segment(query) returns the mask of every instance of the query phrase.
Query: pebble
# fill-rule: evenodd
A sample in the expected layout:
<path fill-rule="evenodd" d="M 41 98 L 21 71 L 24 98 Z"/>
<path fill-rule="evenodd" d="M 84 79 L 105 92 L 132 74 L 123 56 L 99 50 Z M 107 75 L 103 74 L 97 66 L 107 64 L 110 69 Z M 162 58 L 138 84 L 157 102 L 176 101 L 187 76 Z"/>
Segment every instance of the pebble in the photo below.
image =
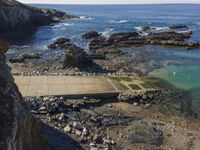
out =
<path fill-rule="evenodd" d="M 99 149 L 95 147 L 91 147 L 90 150 L 97 150 Z"/>
<path fill-rule="evenodd" d="M 113 107 L 113 105 L 111 104 L 106 105 L 109 107 Z"/>
<path fill-rule="evenodd" d="M 90 143 L 91 148 L 92 147 L 93 147 L 97 146 L 93 143 Z"/>
<path fill-rule="evenodd" d="M 79 130 L 75 130 L 75 134 L 78 136 L 81 136 L 82 132 Z"/>
<path fill-rule="evenodd" d="M 150 104 L 148 102 L 147 105 L 146 103 L 144 108 L 148 109 L 149 107 L 150 109 Z"/>
<path fill-rule="evenodd" d="M 84 127 L 82 133 L 85 135 L 89 134 L 88 133 L 88 129 L 87 131 L 86 127 Z"/>

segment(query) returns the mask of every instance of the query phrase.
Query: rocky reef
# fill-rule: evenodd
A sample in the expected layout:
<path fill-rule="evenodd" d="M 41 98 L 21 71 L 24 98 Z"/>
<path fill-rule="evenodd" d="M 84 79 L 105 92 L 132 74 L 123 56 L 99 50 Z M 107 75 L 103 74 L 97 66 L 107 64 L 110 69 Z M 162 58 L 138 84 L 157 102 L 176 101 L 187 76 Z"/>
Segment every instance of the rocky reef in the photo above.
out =
<path fill-rule="evenodd" d="M 0 19 L 1 17 L 0 24 L 0 36 L 8 38 L 11 38 L 16 39 L 17 36 L 17 38 L 26 36 L 31 34 L 35 32 L 38 26 L 48 25 L 52 23 L 58 22 L 59 20 L 66 19 L 74 18 L 76 16 L 69 15 L 64 12 L 55 10 L 53 9 L 46 9 L 38 8 L 26 5 L 19 2 L 15 0 L 1 0 L 0 3 Z"/>
<path fill-rule="evenodd" d="M 25 104 L 24 103 L 16 85 L 15 84 L 10 72 L 9 68 L 5 62 L 5 57 L 4 53 L 8 50 L 9 46 L 10 45 L 6 42 L 0 39 L 0 121 L 1 119 L 0 128 L 0 149 L 3 150 L 8 150 L 6 149 L 12 150 L 16 149 L 21 150 L 37 150 L 41 149 L 44 150 L 48 149 L 48 146 L 46 141 L 44 137 L 41 135 L 37 120 L 34 118 L 32 116 L 27 109 Z"/>
<path fill-rule="evenodd" d="M 138 45 L 162 45 L 175 46 L 186 47 L 187 49 L 196 48 L 200 47 L 200 42 L 190 41 L 189 40 L 192 33 L 192 32 L 187 26 L 183 25 L 175 25 L 169 27 L 165 30 L 157 32 L 157 28 L 155 27 L 147 27 L 149 26 L 144 27 L 140 30 L 137 32 L 124 32 L 111 34 L 109 38 L 106 38 L 102 36 L 98 37 L 92 39 L 89 45 L 90 50 L 95 50 L 105 48 L 129 47 L 131 46 Z M 187 29 L 186 31 L 182 32 L 176 31 L 179 29 L 183 29 L 181 28 Z"/>

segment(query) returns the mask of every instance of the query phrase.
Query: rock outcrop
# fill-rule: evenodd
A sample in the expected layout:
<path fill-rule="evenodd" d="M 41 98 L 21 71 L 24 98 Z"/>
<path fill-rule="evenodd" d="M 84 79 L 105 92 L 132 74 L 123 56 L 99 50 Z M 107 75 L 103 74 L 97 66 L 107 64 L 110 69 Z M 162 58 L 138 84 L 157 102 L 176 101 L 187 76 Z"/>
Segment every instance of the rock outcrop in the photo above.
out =
<path fill-rule="evenodd" d="M 34 33 L 38 26 L 49 25 L 49 24 L 57 22 L 62 19 L 69 19 L 74 17 L 76 16 L 69 15 L 61 11 L 59 11 L 52 9 L 46 9 L 38 8 L 26 5 L 19 2 L 15 0 L 1 0 L 0 3 L 0 36 L 8 38 L 17 38 L 25 36 Z"/>
<path fill-rule="evenodd" d="M 4 54 L 9 47 L 8 43 L 7 43 L 2 40 L 0 40 L 0 149 L 3 150 L 47 150 L 48 148 L 46 140 L 42 136 L 38 127 L 38 123 L 36 119 L 32 117 L 32 116 L 28 111 L 17 88 L 11 75 L 9 67 L 6 65 L 5 60 L 5 56 Z"/>
<path fill-rule="evenodd" d="M 81 48 L 76 46 L 77 45 L 71 44 L 69 44 L 65 46 L 66 52 L 65 58 L 63 62 L 63 68 L 67 68 L 72 67 L 82 68 L 87 67 L 93 65 L 93 61 L 90 59 L 89 59 L 87 54 L 84 50 L 84 49 Z"/>
<path fill-rule="evenodd" d="M 89 39 L 100 36 L 100 34 L 98 32 L 94 31 L 89 31 L 91 32 L 87 32 L 82 35 L 82 38 L 87 39 Z"/>
<path fill-rule="evenodd" d="M 101 37 L 97 37 L 91 40 L 89 44 L 89 48 L 92 50 L 95 50 L 105 48 L 106 48 L 127 47 L 135 45 L 144 44 L 142 45 L 148 44 L 152 45 L 154 44 L 161 45 L 180 46 L 188 48 L 199 48 L 200 46 L 200 42 L 195 42 L 187 40 L 191 37 L 192 31 L 188 31 L 182 32 L 180 33 L 173 30 L 168 30 L 170 31 L 163 31 L 156 33 L 151 33 L 151 32 L 146 35 L 141 35 L 136 32 L 125 32 L 112 34 L 108 39 L 104 37 L 100 36 Z M 144 27 L 143 31 L 144 30 L 149 30 L 154 28 L 152 27 Z M 174 28 L 180 28 L 185 26 L 174 26 Z"/>
<path fill-rule="evenodd" d="M 59 38 L 55 41 L 47 46 L 49 49 L 63 48 L 64 48 L 66 43 L 72 41 L 70 39 L 65 37 L 60 37 L 62 38 Z"/>

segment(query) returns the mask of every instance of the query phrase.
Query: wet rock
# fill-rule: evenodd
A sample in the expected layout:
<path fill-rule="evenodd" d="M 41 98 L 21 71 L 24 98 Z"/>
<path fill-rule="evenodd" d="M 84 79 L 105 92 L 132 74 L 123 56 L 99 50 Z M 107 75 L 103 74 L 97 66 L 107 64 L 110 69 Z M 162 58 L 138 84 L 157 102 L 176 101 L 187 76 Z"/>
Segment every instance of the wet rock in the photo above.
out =
<path fill-rule="evenodd" d="M 97 32 L 95 31 L 89 31 L 91 32 L 87 32 L 81 36 L 83 37 L 81 38 L 89 39 L 94 38 L 99 36 L 101 35 Z"/>
<path fill-rule="evenodd" d="M 51 49 L 62 48 L 64 48 L 66 43 L 71 41 L 69 40 L 71 39 L 64 37 L 60 37 L 62 38 L 59 38 L 51 44 L 50 43 L 47 47 Z"/>
<path fill-rule="evenodd" d="M 157 28 L 155 27 L 146 26 L 142 27 L 141 31 L 143 32 L 151 30 L 155 30 Z"/>
<path fill-rule="evenodd" d="M 186 29 L 184 28 L 188 29 L 188 26 L 183 24 L 176 24 L 178 25 L 173 25 L 168 28 L 173 29 Z"/>
<path fill-rule="evenodd" d="M 54 43 L 55 44 L 63 44 L 67 42 L 70 42 L 70 39 L 65 37 L 60 37 L 62 38 L 58 38 Z"/>
<path fill-rule="evenodd" d="M 183 40 L 189 38 L 189 36 L 187 36 L 182 33 L 178 33 L 174 31 L 170 31 L 168 32 L 152 33 L 146 36 L 146 39 L 149 40 L 153 40 L 166 41 L 164 40 L 170 41 L 170 40 L 175 42 L 178 41 L 185 41 Z"/>
<path fill-rule="evenodd" d="M 105 37 L 99 36 L 101 37 L 97 37 L 92 40 L 89 44 L 89 48 L 93 50 L 102 48 L 107 47 L 112 45 L 111 41 L 108 41 Z"/>
<path fill-rule="evenodd" d="M 21 56 L 17 56 L 19 57 L 9 59 L 10 63 L 20 63 L 25 62 L 25 59 Z"/>
<path fill-rule="evenodd" d="M 30 54 L 26 53 L 28 54 L 24 54 L 21 56 L 25 59 L 39 59 L 41 55 L 41 53 L 32 53 Z"/>
<path fill-rule="evenodd" d="M 10 62 L 13 63 L 20 63 L 24 62 L 28 59 L 39 59 L 41 55 L 41 53 L 29 53 L 31 54 L 25 53 L 27 54 L 24 54 L 17 56 L 14 58 L 9 59 Z"/>
<path fill-rule="evenodd" d="M 109 39 L 109 41 L 113 43 L 113 42 L 117 43 L 115 42 L 120 42 L 129 40 L 130 39 L 134 39 L 134 38 L 139 36 L 140 35 L 136 32 L 122 32 L 120 33 L 116 33 L 111 35 Z"/>
<path fill-rule="evenodd" d="M 195 47 L 200 47 L 200 42 L 188 42 L 186 39 L 190 38 L 192 31 L 190 30 L 182 32 L 179 32 L 174 29 L 169 29 L 169 30 L 157 32 L 151 33 L 153 32 L 151 32 L 146 35 L 139 35 L 139 33 L 135 32 L 124 32 L 112 34 L 109 38 L 107 38 L 100 36 L 95 38 L 90 42 L 89 47 L 93 52 L 100 53 L 100 50 L 102 54 L 109 53 L 110 50 L 117 50 L 117 48 L 122 47 L 129 47 L 135 45 L 135 46 L 143 44 L 151 44 L 166 45 L 179 46 L 192 48 Z M 157 28 L 153 27 L 144 27 L 144 29 L 142 29 L 146 31 L 149 30 L 153 30 Z M 175 28 L 183 28 L 184 26 L 179 25 L 172 27 Z M 140 31 L 143 32 L 145 31 Z"/>
<path fill-rule="evenodd" d="M 50 49 L 56 49 L 57 47 L 53 42 L 51 45 L 50 43 L 47 47 Z"/>

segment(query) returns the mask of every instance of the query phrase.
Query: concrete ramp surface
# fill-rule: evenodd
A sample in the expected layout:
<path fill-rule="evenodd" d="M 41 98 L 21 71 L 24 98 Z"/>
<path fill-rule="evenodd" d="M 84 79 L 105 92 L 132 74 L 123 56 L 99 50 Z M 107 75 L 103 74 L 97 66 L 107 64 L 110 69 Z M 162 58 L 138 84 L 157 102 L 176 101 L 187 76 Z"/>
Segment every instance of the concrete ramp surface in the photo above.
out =
<path fill-rule="evenodd" d="M 118 90 L 110 79 L 102 77 L 85 77 L 79 76 L 81 77 L 73 76 L 14 76 L 15 82 L 23 96 L 56 96 L 60 95 L 72 97 L 75 96 L 86 96 L 95 95 L 118 94 L 119 92 Z"/>

